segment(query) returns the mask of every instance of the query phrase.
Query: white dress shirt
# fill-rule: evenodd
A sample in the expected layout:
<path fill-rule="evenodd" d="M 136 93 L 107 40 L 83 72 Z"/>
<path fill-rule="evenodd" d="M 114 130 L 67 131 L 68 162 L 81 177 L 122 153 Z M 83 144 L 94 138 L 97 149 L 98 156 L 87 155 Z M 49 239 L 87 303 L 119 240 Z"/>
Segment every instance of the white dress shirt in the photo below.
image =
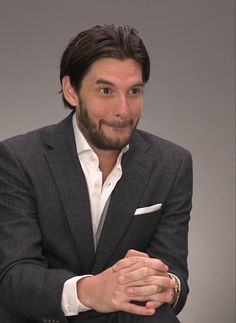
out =
<path fill-rule="evenodd" d="M 109 204 L 111 194 L 122 175 L 121 161 L 124 153 L 129 149 L 128 145 L 119 153 L 116 164 L 103 184 L 102 172 L 99 168 L 99 162 L 98 157 L 86 140 L 77 125 L 75 112 L 72 119 L 76 146 L 77 151 L 81 166 L 86 179 L 89 194 L 94 241 L 95 248 L 96 248 Z M 77 276 L 70 279 L 65 282 L 62 295 L 62 309 L 66 317 L 67 316 L 78 315 L 79 312 L 90 310 L 78 301 L 76 285 L 79 279 L 92 275 L 84 275 L 82 276 Z"/>

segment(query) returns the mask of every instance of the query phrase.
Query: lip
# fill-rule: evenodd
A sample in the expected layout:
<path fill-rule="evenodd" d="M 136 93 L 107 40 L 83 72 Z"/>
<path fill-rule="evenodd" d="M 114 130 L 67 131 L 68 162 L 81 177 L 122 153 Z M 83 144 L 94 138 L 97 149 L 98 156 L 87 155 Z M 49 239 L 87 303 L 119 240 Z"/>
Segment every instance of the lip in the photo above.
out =
<path fill-rule="evenodd" d="M 115 130 L 123 130 L 129 128 L 131 128 L 132 127 L 130 123 L 128 124 L 129 123 L 124 124 L 120 125 L 122 124 L 117 125 L 119 124 L 111 124 L 103 123 L 103 125 L 104 125 L 111 128 Z"/>
<path fill-rule="evenodd" d="M 111 127 L 113 131 L 118 132 L 123 132 L 128 128 L 130 127 L 125 126 L 127 127 Z"/>
<path fill-rule="evenodd" d="M 126 122 L 128 121 L 124 122 L 111 122 L 101 121 L 101 125 L 105 125 L 112 128 L 117 129 L 123 129 L 128 127 L 132 127 L 133 123 L 133 120 L 129 120 L 131 121 Z"/>
<path fill-rule="evenodd" d="M 110 131 L 117 133 L 123 133 L 132 128 L 129 126 L 121 126 L 123 127 L 118 126 L 103 124 L 106 128 L 107 127 L 108 132 L 110 128 Z"/>

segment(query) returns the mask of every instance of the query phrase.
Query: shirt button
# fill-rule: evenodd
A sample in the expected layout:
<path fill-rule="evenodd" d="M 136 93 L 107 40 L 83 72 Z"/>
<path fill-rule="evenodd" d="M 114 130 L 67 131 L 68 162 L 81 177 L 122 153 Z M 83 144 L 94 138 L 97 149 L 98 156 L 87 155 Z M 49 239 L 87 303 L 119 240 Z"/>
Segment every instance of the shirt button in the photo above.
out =
<path fill-rule="evenodd" d="M 67 305 L 66 308 L 69 312 L 70 309 L 70 305 Z"/>
<path fill-rule="evenodd" d="M 95 183 L 95 187 L 99 187 L 100 185 L 98 181 L 96 182 Z"/>

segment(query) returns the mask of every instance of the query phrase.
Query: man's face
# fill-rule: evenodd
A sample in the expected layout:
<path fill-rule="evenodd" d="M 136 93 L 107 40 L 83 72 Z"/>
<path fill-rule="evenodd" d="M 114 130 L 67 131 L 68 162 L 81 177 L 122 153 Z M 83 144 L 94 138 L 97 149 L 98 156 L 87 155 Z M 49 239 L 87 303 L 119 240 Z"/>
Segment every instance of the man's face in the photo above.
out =
<path fill-rule="evenodd" d="M 128 144 L 140 118 L 143 101 L 143 86 L 141 66 L 135 60 L 131 59 L 120 60 L 111 58 L 105 58 L 97 61 L 92 65 L 82 82 L 80 90 L 78 94 L 78 105 L 76 108 L 77 123 L 82 132 L 90 144 L 95 148 L 106 150 L 119 150 Z"/>

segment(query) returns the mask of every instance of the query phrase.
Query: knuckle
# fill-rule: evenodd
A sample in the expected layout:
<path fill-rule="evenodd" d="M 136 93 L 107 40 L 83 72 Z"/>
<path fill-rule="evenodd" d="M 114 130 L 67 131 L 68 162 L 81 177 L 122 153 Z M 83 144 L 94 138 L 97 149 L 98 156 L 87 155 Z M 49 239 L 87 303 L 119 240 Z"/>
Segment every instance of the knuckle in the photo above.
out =
<path fill-rule="evenodd" d="M 127 288 L 126 290 L 126 294 L 129 296 L 135 296 L 136 292 L 136 288 L 134 287 L 130 288 Z"/>
<path fill-rule="evenodd" d="M 160 259 L 157 259 L 157 268 L 160 268 L 160 270 L 163 270 L 165 265 L 164 264 Z"/>
<path fill-rule="evenodd" d="M 134 252 L 134 250 L 133 249 L 129 249 L 126 255 L 129 256 L 133 254 Z"/>
<path fill-rule="evenodd" d="M 157 285 L 155 286 L 156 288 L 156 293 L 160 293 L 161 292 L 161 288 Z"/>
<path fill-rule="evenodd" d="M 173 297 L 171 293 L 165 293 L 163 296 L 163 302 L 167 302 L 167 303 L 172 301 Z"/>
<path fill-rule="evenodd" d="M 147 276 L 149 272 L 149 271 L 148 267 L 143 267 L 141 271 L 141 273 L 143 276 Z"/>
<path fill-rule="evenodd" d="M 153 277 L 151 276 L 148 276 L 144 277 L 144 283 L 145 283 L 149 284 L 153 282 Z"/>
<path fill-rule="evenodd" d="M 119 304 L 117 299 L 116 298 L 112 298 L 110 301 L 111 307 L 114 309 L 118 309 L 119 308 Z"/>
<path fill-rule="evenodd" d="M 150 258 L 145 258 L 141 260 L 143 261 L 142 262 L 145 267 L 149 266 L 150 262 Z"/>

